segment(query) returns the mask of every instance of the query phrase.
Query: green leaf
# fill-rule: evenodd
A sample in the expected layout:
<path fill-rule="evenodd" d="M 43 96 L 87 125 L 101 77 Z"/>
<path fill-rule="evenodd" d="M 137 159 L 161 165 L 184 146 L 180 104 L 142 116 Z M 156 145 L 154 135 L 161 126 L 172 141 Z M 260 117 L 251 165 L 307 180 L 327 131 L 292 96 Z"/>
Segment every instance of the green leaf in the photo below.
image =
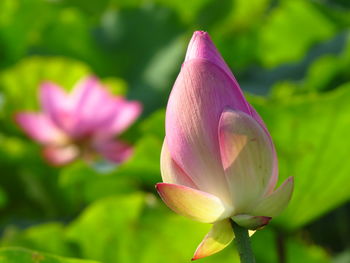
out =
<path fill-rule="evenodd" d="M 52 253 L 61 255 L 66 256 L 71 256 L 73 249 L 69 245 L 65 237 L 64 225 L 60 223 L 46 223 L 33 226 L 21 231 L 21 230 L 13 226 L 7 226 L 4 231 L 0 244 L 1 247 L 13 246 L 13 245 Z"/>
<path fill-rule="evenodd" d="M 273 67 L 283 63 L 296 61 L 302 58 L 304 55 L 313 44 L 324 40 L 332 36 L 336 30 L 336 25 L 321 12 L 310 2 L 301 0 L 296 0 L 292 1 L 283 1 L 273 9 L 266 21 L 259 32 L 260 37 L 258 42 L 260 54 L 260 59 L 263 64 L 268 67 Z"/>
<path fill-rule="evenodd" d="M 78 207 L 80 205 L 94 201 L 98 199 L 113 195 L 132 192 L 136 190 L 135 178 L 127 175 L 122 177 L 119 172 L 119 168 L 115 165 L 109 164 L 110 166 L 106 171 L 102 171 L 84 162 L 76 162 L 63 168 L 62 169 L 59 176 L 59 183 L 62 189 L 70 200 L 70 203 Z"/>
<path fill-rule="evenodd" d="M 132 138 L 138 138 L 134 145 L 134 155 L 127 161 L 119 166 L 116 172 L 118 175 L 126 177 L 133 176 L 136 180 L 140 180 L 145 184 L 151 186 L 153 190 L 153 185 L 161 180 L 160 169 L 160 155 L 161 149 L 165 135 L 164 123 L 165 121 L 165 109 L 156 111 L 138 125 L 138 134 L 126 134 L 134 136 Z"/>
<path fill-rule="evenodd" d="M 326 55 L 328 56 L 323 56 L 318 59 L 309 67 L 307 76 L 305 80 L 305 85 L 306 89 L 314 91 L 319 91 L 327 89 L 334 88 L 335 87 L 330 87 L 331 82 L 335 79 L 341 70 L 342 70 L 340 61 L 334 56 Z"/>
<path fill-rule="evenodd" d="M 165 109 L 161 109 L 151 114 L 147 119 L 143 121 L 140 128 L 143 134 L 152 135 L 154 135 L 161 140 L 163 140 L 165 136 Z"/>
<path fill-rule="evenodd" d="M 40 252 L 35 251 L 22 248 L 9 248 L 0 248 L 0 263 L 97 263 L 97 261 L 84 260 L 69 258 L 60 257 L 58 256 Z"/>
<path fill-rule="evenodd" d="M 185 47 L 183 39 L 181 38 L 184 28 L 177 15 L 173 10 L 163 6 L 157 5 L 142 5 L 132 8 L 128 8 L 124 7 L 122 2 L 121 8 L 112 8 L 105 12 L 101 20 L 100 26 L 96 32 L 99 37 L 98 42 L 104 50 L 107 64 L 104 72 L 110 75 L 114 75 L 123 76 L 130 84 L 133 88 L 130 92 L 130 97 L 140 100 L 144 103 L 144 110 L 148 112 L 155 109 L 161 102 L 165 103 L 166 97 L 168 90 L 164 88 L 169 87 L 169 79 L 174 77 L 180 66 L 181 60 L 181 55 L 184 51 Z"/>
<path fill-rule="evenodd" d="M 79 244 L 81 251 L 84 257 L 102 260 L 104 262 L 130 262 L 125 260 L 130 259 L 133 254 L 131 251 L 133 244 L 138 240 L 133 238 L 134 234 L 138 231 L 137 221 L 141 214 L 144 203 L 144 194 L 137 194 L 130 195 L 109 197 L 98 201 L 93 204 L 81 214 L 77 220 L 68 227 L 68 237 L 71 241 Z"/>
<path fill-rule="evenodd" d="M 134 153 L 132 157 L 118 168 L 117 173 L 122 176 L 132 176 L 135 178 L 137 178 L 148 185 L 153 185 L 161 180 L 160 171 L 160 154 L 163 141 L 155 136 L 149 135 L 145 135 L 137 141 L 137 142 L 134 146 Z"/>
<path fill-rule="evenodd" d="M 183 22 L 184 22 L 188 24 L 194 23 L 193 22 L 198 15 L 201 9 L 206 3 L 211 2 L 207 0 L 194 0 L 189 2 L 184 5 L 181 1 L 173 0 L 157 0 L 155 1 L 170 8 L 176 12 Z"/>
<path fill-rule="evenodd" d="M 308 69 L 307 75 L 304 80 L 304 88 L 309 91 L 324 91 L 333 89 L 342 84 L 350 81 L 349 69 L 350 63 L 350 35 L 348 35 L 346 44 L 343 50 L 340 54 L 336 55 L 325 55 L 320 57 L 313 62 Z"/>
<path fill-rule="evenodd" d="M 346 250 L 339 255 L 334 259 L 333 263 L 346 263 L 350 261 L 350 249 L 348 249 Z"/>
<path fill-rule="evenodd" d="M 38 33 L 48 21 L 55 21 L 54 17 L 56 13 L 54 9 L 49 4 L 39 0 L 24 0 L 20 1 L 4 0 L 0 2 L 0 10 L 2 10 L 0 17 L 0 36 L 1 40 L 0 45 L 0 67 L 17 61 L 27 53 L 30 46 L 37 42 L 40 37 Z M 36 15 L 40 13 L 40 16 Z"/>
<path fill-rule="evenodd" d="M 3 188 L 0 186 L 0 209 L 4 207 L 6 205 L 7 201 L 7 195 Z"/>
<path fill-rule="evenodd" d="M 285 262 L 294 262 L 317 263 L 330 263 L 331 261 L 325 250 L 315 245 L 309 244 L 302 240 L 296 237 L 281 236 L 278 238 L 276 234 L 271 228 L 267 227 L 262 230 L 257 231 L 251 238 L 253 250 L 257 259 L 257 262 L 280 262 L 278 259 L 278 247 L 283 246 L 285 250 L 284 252 L 286 258 Z"/>
<path fill-rule="evenodd" d="M 75 243 L 80 250 L 83 257 L 91 258 L 107 262 L 117 262 L 130 263 L 135 262 L 146 263 L 150 262 L 155 263 L 163 263 L 161 262 L 173 263 L 188 262 L 191 258 L 197 246 L 210 228 L 210 224 L 203 224 L 187 219 L 176 214 L 171 211 L 162 204 L 159 199 L 150 194 L 132 194 L 130 195 L 109 197 L 98 201 L 93 204 L 84 211 L 77 220 L 68 227 L 68 237 L 71 243 Z M 233 250 L 228 249 L 225 253 L 209 258 L 203 262 L 227 262 L 238 262 L 238 257 Z M 229 261 L 224 261 L 225 258 L 229 258 Z"/>
<path fill-rule="evenodd" d="M 284 228 L 291 229 L 300 227 L 310 222 L 325 213 L 347 201 L 350 197 L 350 184 L 348 183 L 350 170 L 350 163 L 346 161 L 349 154 L 350 142 L 347 138 L 350 133 L 350 83 L 336 90 L 320 95 L 308 95 L 296 97 L 291 97 L 287 100 L 277 100 L 273 99 L 256 101 L 255 106 L 266 122 L 277 148 L 280 170 L 280 182 L 290 176 L 295 176 L 295 188 L 291 202 L 283 214 L 272 221 Z"/>
<path fill-rule="evenodd" d="M 96 201 L 84 210 L 80 216 L 66 227 L 56 223 L 45 224 L 28 228 L 11 240 L 5 230 L 6 245 L 19 245 L 52 252 L 62 254 L 94 259 L 104 262 L 143 263 L 182 263 L 189 262 L 193 255 L 196 248 L 210 229 L 210 224 L 204 224 L 193 221 L 174 213 L 152 194 L 136 193 L 135 194 L 121 195 L 106 198 Z M 328 263 L 329 259 L 323 249 L 312 245 L 308 245 L 296 238 L 286 238 L 285 243 L 288 262 L 295 262 L 322 263 Z M 276 241 L 275 233 L 268 227 L 255 234 L 252 238 L 252 244 L 258 262 L 277 262 Z M 200 260 L 202 262 L 213 263 L 217 262 L 230 263 L 239 263 L 239 257 L 234 245 L 226 247 L 222 252 Z M 72 246 L 75 250 L 66 250 Z"/>
<path fill-rule="evenodd" d="M 91 73 L 91 69 L 83 63 L 70 59 L 58 57 L 42 57 L 34 56 L 25 59 L 11 68 L 0 74 L 0 90 L 4 93 L 5 109 L 12 112 L 15 110 L 32 110 L 38 108 L 38 92 L 40 84 L 44 81 L 51 81 L 67 89 L 71 89 L 76 82 L 81 78 Z"/>

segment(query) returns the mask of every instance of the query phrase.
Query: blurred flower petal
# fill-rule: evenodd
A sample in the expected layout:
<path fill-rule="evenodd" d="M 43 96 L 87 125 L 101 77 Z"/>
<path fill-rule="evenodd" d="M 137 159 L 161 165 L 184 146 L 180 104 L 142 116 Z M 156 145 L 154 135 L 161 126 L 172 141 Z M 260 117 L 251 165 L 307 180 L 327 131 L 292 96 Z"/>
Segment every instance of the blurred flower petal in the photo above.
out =
<path fill-rule="evenodd" d="M 195 260 L 209 256 L 216 253 L 220 251 L 229 245 L 234 238 L 234 233 L 229 219 L 219 221 L 213 224 L 213 227 L 205 237 L 196 250 L 192 260 Z"/>
<path fill-rule="evenodd" d="M 78 83 L 73 90 L 70 96 L 72 106 L 72 110 L 75 117 L 75 121 L 73 129 L 71 131 L 73 136 L 77 137 L 90 134 L 111 122 L 117 113 L 118 111 L 118 106 L 113 98 L 95 77 L 87 77 Z"/>
<path fill-rule="evenodd" d="M 132 154 L 133 150 L 131 146 L 123 142 L 115 140 L 109 140 L 111 141 L 106 141 L 98 142 L 96 145 L 96 150 L 102 154 L 106 159 L 112 162 L 119 163 L 124 161 L 128 159 Z"/>
<path fill-rule="evenodd" d="M 25 113 L 20 113 L 15 116 L 16 121 L 32 139 L 36 140 L 40 143 L 44 144 L 53 143 L 51 144 L 59 143 L 67 139 L 62 132 L 58 129 L 55 126 L 50 119 L 46 118 L 48 117 L 43 114 L 37 113 L 29 113 L 23 112 Z"/>
<path fill-rule="evenodd" d="M 76 109 L 80 109 L 85 106 L 86 101 L 91 100 L 88 104 L 93 106 L 94 98 L 95 96 L 100 94 L 100 90 L 99 88 L 100 84 L 97 78 L 93 76 L 89 76 L 89 77 L 84 78 L 81 80 L 74 86 L 70 95 L 70 98 L 72 106 Z M 95 100 L 99 98 L 99 95 Z"/>
<path fill-rule="evenodd" d="M 43 152 L 44 157 L 53 165 L 59 166 L 64 165 L 73 161 L 79 156 L 79 149 L 73 145 L 69 145 L 65 146 L 48 146 L 44 147 Z"/>
<path fill-rule="evenodd" d="M 125 130 L 138 118 L 141 113 L 142 109 L 142 105 L 138 102 L 134 101 L 128 101 L 124 99 L 120 97 L 114 100 L 117 107 L 117 110 L 114 115 L 114 118 L 109 125 L 107 125 L 105 129 L 104 127 L 104 132 L 107 133 L 115 134 L 119 134 Z"/>
<path fill-rule="evenodd" d="M 74 117 L 72 114 L 68 96 L 60 87 L 52 83 L 46 82 L 41 85 L 40 96 L 43 110 L 47 115 L 55 124 L 59 128 L 65 131 L 69 131 L 72 125 L 73 125 Z"/>
<path fill-rule="evenodd" d="M 170 208 L 177 213 L 195 220 L 206 223 L 211 223 L 224 218 L 228 216 L 233 210 L 229 207 L 225 206 L 219 198 L 213 195 L 194 189 L 184 186 L 172 184 L 162 183 L 158 183 L 156 186 L 157 190 L 160 195 L 162 199 L 167 205 Z"/>

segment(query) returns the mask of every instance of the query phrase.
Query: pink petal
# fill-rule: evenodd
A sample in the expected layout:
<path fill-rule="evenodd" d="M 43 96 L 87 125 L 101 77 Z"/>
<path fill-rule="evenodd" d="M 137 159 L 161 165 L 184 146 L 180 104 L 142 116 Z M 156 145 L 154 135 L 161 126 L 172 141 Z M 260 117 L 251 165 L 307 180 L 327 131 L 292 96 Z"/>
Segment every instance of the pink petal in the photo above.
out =
<path fill-rule="evenodd" d="M 109 134 L 119 134 L 123 132 L 125 130 L 138 118 L 142 111 L 142 106 L 139 102 L 133 101 L 128 101 L 124 99 L 121 97 L 115 99 L 116 107 L 117 105 L 117 110 L 115 111 L 114 118 L 109 125 L 104 128 L 104 133 Z"/>
<path fill-rule="evenodd" d="M 159 183 L 155 186 L 162 199 L 168 207 L 177 213 L 195 220 L 206 223 L 212 223 L 229 217 L 232 212 L 232 208 L 228 207 L 217 197 L 208 193 L 197 190 L 184 186 L 172 184 L 163 183 Z"/>
<path fill-rule="evenodd" d="M 89 77 L 84 78 L 77 83 L 73 88 L 70 94 L 70 98 L 72 106 L 76 109 L 78 109 L 82 106 L 83 106 L 85 100 L 88 99 L 92 92 L 94 92 L 94 89 L 99 87 L 100 84 L 98 79 L 97 78 L 93 76 L 89 76 Z M 97 93 L 99 90 L 98 88 Z"/>
<path fill-rule="evenodd" d="M 20 113 L 15 116 L 16 121 L 31 138 L 43 144 L 57 144 L 67 139 L 66 138 L 65 135 L 58 129 L 56 127 L 52 122 L 46 115 L 38 113 L 31 113 L 23 112 L 25 113 Z"/>
<path fill-rule="evenodd" d="M 188 47 L 185 60 L 185 63 L 193 59 L 205 59 L 215 64 L 222 69 L 233 82 L 232 88 L 237 89 L 237 92 L 240 92 L 240 94 L 243 98 L 243 94 L 237 81 L 231 70 L 228 66 L 215 46 L 212 41 L 208 33 L 203 31 L 196 31 L 193 35 Z M 267 130 L 265 125 L 263 121 L 259 115 L 251 105 L 247 101 L 247 111 L 243 111 L 250 115 L 259 122 L 261 126 Z"/>
<path fill-rule="evenodd" d="M 228 181 L 232 196 L 232 200 L 234 200 L 235 213 L 245 213 L 249 207 L 263 196 L 273 173 L 273 167 L 276 160 L 274 157 L 274 150 L 271 144 L 271 140 L 263 128 L 251 117 L 247 114 L 239 111 L 225 110 L 222 114 L 219 126 L 219 137 L 222 161 Z"/>
<path fill-rule="evenodd" d="M 234 238 L 234 233 L 229 219 L 227 219 L 214 223 L 212 228 L 197 248 L 193 257 L 192 260 L 196 260 L 202 258 L 212 255 L 222 250 L 229 245 Z"/>
<path fill-rule="evenodd" d="M 73 89 L 70 95 L 71 104 L 77 114 L 81 115 L 80 117 L 88 118 L 88 117 L 92 118 L 91 113 L 98 113 L 97 110 L 99 110 L 101 106 L 103 106 L 107 99 L 109 101 L 112 97 L 102 85 L 96 77 L 90 76 L 79 81 Z"/>
<path fill-rule="evenodd" d="M 161 173 L 163 181 L 164 182 L 166 183 L 182 185 L 196 189 L 198 189 L 198 188 L 189 176 L 178 166 L 174 160 L 172 160 L 167 146 L 166 140 L 164 140 L 161 155 Z"/>
<path fill-rule="evenodd" d="M 79 150 L 73 145 L 69 145 L 65 146 L 61 146 L 63 147 L 57 146 L 46 146 L 43 150 L 43 154 L 46 160 L 51 164 L 55 166 L 61 166 L 69 163 L 75 160 L 79 155 Z"/>
<path fill-rule="evenodd" d="M 91 134 L 95 132 L 102 126 L 105 126 L 111 122 L 112 122 L 118 108 L 114 99 L 100 83 L 96 77 L 88 77 L 79 82 L 73 90 L 69 98 L 72 106 L 75 117 L 75 122 L 71 132 L 74 137 L 79 137 Z"/>
<path fill-rule="evenodd" d="M 74 121 L 74 116 L 70 107 L 68 95 L 58 86 L 54 84 L 46 82 L 41 85 L 40 96 L 42 107 L 44 111 L 47 115 L 53 122 L 58 127 L 66 132 L 69 132 L 72 125 Z"/>
<path fill-rule="evenodd" d="M 220 115 L 226 107 L 248 112 L 247 104 L 238 87 L 235 87 L 231 79 L 215 64 L 203 59 L 193 59 L 184 64 L 174 86 L 168 102 L 166 117 L 166 131 L 168 147 L 172 157 L 177 164 L 186 172 L 200 189 L 213 194 L 229 202 L 231 199 L 228 193 L 227 184 L 221 162 L 218 138 L 218 128 Z"/>
<path fill-rule="evenodd" d="M 129 159 L 133 152 L 133 150 L 131 146 L 123 142 L 114 140 L 116 141 L 110 141 L 98 142 L 95 147 L 96 147 L 97 152 L 98 151 L 108 160 L 115 163 L 120 163 L 125 161 Z"/>
<path fill-rule="evenodd" d="M 208 33 L 203 31 L 196 31 L 193 35 L 187 50 L 185 62 L 187 62 L 193 59 L 205 59 L 215 64 L 223 70 L 231 79 L 233 83 L 232 87 L 243 97 L 243 94 L 241 90 L 237 81 L 232 72 L 225 62 L 221 55 L 213 43 Z M 248 110 L 242 110 L 248 114 L 256 120 L 264 129 L 269 136 L 270 136 L 265 124 L 260 116 L 252 106 L 246 101 Z M 273 175 L 270 180 L 269 185 L 267 192 L 270 193 L 272 192 L 276 184 L 278 177 L 278 164 L 276 154 L 277 153 L 273 153 L 277 161 L 274 162 Z M 271 139 L 271 143 L 274 151 L 275 152 L 275 149 Z M 233 108 L 231 109 L 237 110 L 237 108 Z"/>
<path fill-rule="evenodd" d="M 235 78 L 230 69 L 213 43 L 208 33 L 203 31 L 195 31 L 190 42 L 186 53 L 185 62 L 187 62 L 193 59 L 205 59 L 215 64 L 223 70 L 233 81 L 235 86 L 239 87 L 238 83 Z"/>

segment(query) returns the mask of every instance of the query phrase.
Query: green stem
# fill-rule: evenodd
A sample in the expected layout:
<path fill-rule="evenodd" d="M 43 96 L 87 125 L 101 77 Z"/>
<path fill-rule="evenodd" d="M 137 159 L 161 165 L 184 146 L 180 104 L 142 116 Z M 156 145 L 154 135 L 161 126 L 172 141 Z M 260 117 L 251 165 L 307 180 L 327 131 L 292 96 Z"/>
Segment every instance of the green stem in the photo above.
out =
<path fill-rule="evenodd" d="M 240 259 L 241 263 L 256 263 L 255 259 L 251 246 L 249 238 L 248 229 L 242 227 L 237 224 L 233 221 L 231 219 L 231 223 L 235 236 L 235 240 L 238 252 L 239 252 Z"/>

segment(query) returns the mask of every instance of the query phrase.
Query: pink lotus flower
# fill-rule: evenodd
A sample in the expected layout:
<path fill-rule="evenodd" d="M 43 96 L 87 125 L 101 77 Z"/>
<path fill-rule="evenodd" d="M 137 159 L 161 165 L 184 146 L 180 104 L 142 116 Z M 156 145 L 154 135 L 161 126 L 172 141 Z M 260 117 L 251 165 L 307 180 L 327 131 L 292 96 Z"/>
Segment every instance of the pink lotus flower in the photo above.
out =
<path fill-rule="evenodd" d="M 131 147 L 122 141 L 114 140 L 114 136 L 118 135 L 128 128 L 136 119 L 140 115 L 142 108 L 139 102 L 126 100 L 120 96 L 112 96 L 95 77 L 89 77 L 80 81 L 74 88 L 71 93 L 67 94 L 63 89 L 52 83 L 44 83 L 41 85 L 40 96 L 41 105 L 43 111 L 39 113 L 29 112 L 23 112 L 16 115 L 16 121 L 30 137 L 43 145 L 43 151 L 44 155 L 49 162 L 55 165 L 62 165 L 70 162 L 79 157 L 89 160 L 98 152 L 102 154 L 107 160 L 118 163 L 127 159 L 130 155 L 132 151 Z"/>
<path fill-rule="evenodd" d="M 166 116 L 166 134 L 161 155 L 161 170 L 163 183 L 158 183 L 156 187 L 162 199 L 171 209 L 180 214 L 201 222 L 212 223 L 213 227 L 196 250 L 193 260 L 216 253 L 228 245 L 234 237 L 230 220 L 248 229 L 257 229 L 267 224 L 271 218 L 279 214 L 289 201 L 293 190 L 293 177 L 289 178 L 275 191 L 278 172 L 276 152 L 269 133 L 264 123 L 258 114 L 245 99 L 235 78 L 215 47 L 207 33 L 196 31 L 193 36 L 188 48 L 185 61 L 175 83 L 168 102 Z"/>

